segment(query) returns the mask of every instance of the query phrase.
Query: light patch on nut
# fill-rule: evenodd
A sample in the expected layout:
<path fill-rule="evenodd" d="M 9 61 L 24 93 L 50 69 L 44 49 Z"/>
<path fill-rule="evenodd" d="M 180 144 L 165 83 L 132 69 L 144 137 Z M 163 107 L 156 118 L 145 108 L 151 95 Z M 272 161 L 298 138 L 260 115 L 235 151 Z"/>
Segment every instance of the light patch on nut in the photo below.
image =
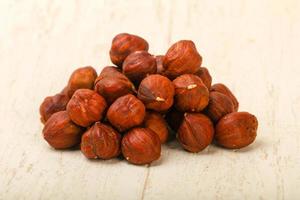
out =
<path fill-rule="evenodd" d="M 165 99 L 160 97 L 156 97 L 156 101 L 160 101 L 161 102 L 165 101 Z"/>
<path fill-rule="evenodd" d="M 192 85 L 188 85 L 187 88 L 188 90 L 189 88 L 189 90 L 197 87 L 197 85 L 195 84 L 190 84 Z"/>

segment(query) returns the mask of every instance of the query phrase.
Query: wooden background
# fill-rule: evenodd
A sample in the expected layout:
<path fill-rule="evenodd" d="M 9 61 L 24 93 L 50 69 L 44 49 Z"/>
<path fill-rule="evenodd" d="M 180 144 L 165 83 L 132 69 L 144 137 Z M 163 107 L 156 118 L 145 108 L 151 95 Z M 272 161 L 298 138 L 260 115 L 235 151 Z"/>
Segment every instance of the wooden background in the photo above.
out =
<path fill-rule="evenodd" d="M 186 1 L 182 0 L 150 1 L 108 1 L 15 0 L 1 0 L 0 6 L 0 199 L 146 199 L 300 199 L 300 63 L 299 59 L 300 45 L 300 2 L 296 0 L 204 0 Z M 171 44 L 180 39 L 192 39 L 205 60 L 203 65 L 209 68 L 215 82 L 223 82 L 231 88 L 239 99 L 241 109 L 255 114 L 259 120 L 258 136 L 256 142 L 247 148 L 236 151 L 226 150 L 213 146 L 198 154 L 184 152 L 175 142 L 164 146 L 161 159 L 150 166 L 135 166 L 116 159 L 108 161 L 87 161 L 79 151 L 56 151 L 50 148 L 42 138 L 38 110 L 39 105 L 45 96 L 54 94 L 64 87 L 71 72 L 79 66 L 92 65 L 100 72 L 103 66 L 110 64 L 108 53 L 113 36 L 121 31 L 137 34 L 147 39 L 150 45 L 150 52 L 154 54 L 163 54 Z"/>

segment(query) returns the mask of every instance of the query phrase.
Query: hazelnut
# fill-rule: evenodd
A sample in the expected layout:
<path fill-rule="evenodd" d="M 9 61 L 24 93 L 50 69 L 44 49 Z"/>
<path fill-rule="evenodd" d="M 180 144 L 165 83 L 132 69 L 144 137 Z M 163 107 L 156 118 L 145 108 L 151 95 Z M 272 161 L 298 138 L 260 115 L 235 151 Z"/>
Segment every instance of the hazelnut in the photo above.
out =
<path fill-rule="evenodd" d="M 92 90 L 86 89 L 78 89 L 74 94 L 70 100 L 67 106 L 67 111 L 72 121 L 77 124 L 83 127 L 87 127 L 91 125 L 93 123 L 102 119 L 102 116 L 107 106 L 105 99 L 100 95 Z"/>
<path fill-rule="evenodd" d="M 230 98 L 223 94 L 218 92 L 210 92 L 209 97 L 209 103 L 207 107 L 205 109 L 205 113 L 211 118 L 213 122 L 216 122 L 224 116 L 229 113 L 234 112 L 234 106 Z"/>
<path fill-rule="evenodd" d="M 53 114 L 47 121 L 44 128 L 43 129 L 43 136 L 44 138 L 53 148 L 58 149 L 64 149 L 72 147 L 80 143 L 80 140 L 83 129 L 72 122 L 66 111 L 60 111 L 58 112 Z"/>
<path fill-rule="evenodd" d="M 164 58 L 163 63 L 166 75 L 172 79 L 180 75 L 185 74 L 194 74 L 198 69 L 201 65 L 202 61 L 202 58 L 198 52 L 193 42 L 189 40 L 181 40 L 172 45 L 168 50 Z"/>
<path fill-rule="evenodd" d="M 203 110 L 208 104 L 209 100 L 209 92 L 207 88 L 199 77 L 195 75 L 189 74 L 183 74 L 185 75 L 181 75 L 172 81 L 175 87 L 175 107 L 180 111 L 199 112 Z"/>
<path fill-rule="evenodd" d="M 202 114 L 198 113 L 185 113 L 184 116 L 183 121 L 181 124 L 179 130 L 178 128 L 177 138 L 180 143 L 185 150 L 192 152 L 199 152 L 206 148 L 212 141 L 214 133 L 214 129 L 213 124 L 209 118 Z"/>
<path fill-rule="evenodd" d="M 255 139 L 257 134 L 258 123 L 257 118 L 253 115 L 247 112 L 236 112 L 225 115 L 216 125 L 216 130 L 215 139 L 217 143 L 218 144 L 226 148 L 235 149 L 242 148 L 247 146 L 252 143 Z"/>
<path fill-rule="evenodd" d="M 209 90 L 211 87 L 212 82 L 212 78 L 207 68 L 203 67 L 201 67 L 196 71 L 195 75 L 197 75 L 200 79 L 201 77 L 202 82 L 203 82 Z"/>
<path fill-rule="evenodd" d="M 147 112 L 144 121 L 144 125 L 145 127 L 150 129 L 158 135 L 162 144 L 166 142 L 168 138 L 168 134 L 169 134 L 166 121 L 165 120 L 162 116 L 161 114 L 153 112 Z"/>
<path fill-rule="evenodd" d="M 133 95 L 131 94 L 127 94 L 127 95 L 120 97 L 116 100 L 113 103 L 109 108 L 107 113 L 107 117 L 109 121 L 115 128 L 121 132 L 131 128 L 138 125 L 142 124 L 143 121 L 145 116 L 145 107 L 142 102 Z"/>
<path fill-rule="evenodd" d="M 150 75 L 143 79 L 139 86 L 138 93 L 138 98 L 145 104 L 146 108 L 154 110 L 160 112 L 166 111 L 172 106 L 173 102 L 174 90 L 174 86 L 172 82 L 167 78 L 161 75 L 156 74 L 154 75 Z"/>
<path fill-rule="evenodd" d="M 216 83 L 218 84 L 214 84 L 211 88 L 211 91 L 219 92 L 225 95 L 230 98 L 234 106 L 234 111 L 238 111 L 239 103 L 235 96 L 233 94 L 228 87 L 227 88 L 224 84 L 220 83 Z"/>
<path fill-rule="evenodd" d="M 95 91 L 97 92 L 105 98 L 108 104 L 109 104 L 113 103 L 116 99 L 127 94 L 134 93 L 134 91 L 136 91 L 134 86 L 126 76 L 117 70 L 117 68 L 113 67 L 105 67 L 102 71 L 99 77 L 96 79 L 95 84 Z"/>
<path fill-rule="evenodd" d="M 157 55 L 156 57 L 155 55 L 157 70 L 157 74 L 159 74 L 164 75 L 164 71 L 163 62 L 164 56 L 162 55 Z"/>
<path fill-rule="evenodd" d="M 141 83 L 139 82 L 147 76 L 147 75 L 156 73 L 156 61 L 155 57 L 150 54 L 146 51 L 136 51 L 127 56 L 123 63 L 122 70 L 123 68 L 123 73 L 132 81 L 136 83 Z"/>
<path fill-rule="evenodd" d="M 82 135 L 81 150 L 84 155 L 88 158 L 93 159 L 99 158 L 104 159 L 108 159 L 116 157 L 120 154 L 120 150 L 121 138 L 120 134 L 116 131 L 110 126 L 99 122 L 97 122 Z"/>
<path fill-rule="evenodd" d="M 46 97 L 40 106 L 39 111 L 40 111 L 41 119 L 42 123 L 45 123 L 51 116 L 53 114 L 60 111 L 66 110 L 67 103 L 69 102 L 69 98 L 68 95 L 61 93 L 60 93 L 53 96 Z"/>
<path fill-rule="evenodd" d="M 146 164 L 148 164 L 156 160 L 160 157 L 161 151 L 161 145 L 159 137 L 151 130 L 147 128 L 135 128 L 126 133 L 122 140 L 121 148 L 122 150 L 123 155 L 128 162 L 139 165 Z"/>
<path fill-rule="evenodd" d="M 109 53 L 110 53 L 111 62 L 120 67 L 121 67 L 123 62 L 127 56 L 133 52 L 138 51 L 148 51 L 148 45 L 147 41 L 142 38 L 138 36 L 126 33 L 122 33 L 115 36 L 112 41 L 112 45 Z"/>
<path fill-rule="evenodd" d="M 84 67 L 76 69 L 72 74 L 68 82 L 68 87 L 67 85 L 68 91 L 68 93 L 69 97 L 73 97 L 72 96 L 76 90 L 81 89 L 93 89 L 94 83 L 97 76 L 96 70 L 92 67 L 90 66 L 86 66 L 88 67 Z"/>
<path fill-rule="evenodd" d="M 171 129 L 175 132 L 177 132 L 177 131 L 181 124 L 184 116 L 184 113 L 179 111 L 174 108 L 173 108 L 166 114 L 166 118 L 165 116 L 167 122 Z"/>

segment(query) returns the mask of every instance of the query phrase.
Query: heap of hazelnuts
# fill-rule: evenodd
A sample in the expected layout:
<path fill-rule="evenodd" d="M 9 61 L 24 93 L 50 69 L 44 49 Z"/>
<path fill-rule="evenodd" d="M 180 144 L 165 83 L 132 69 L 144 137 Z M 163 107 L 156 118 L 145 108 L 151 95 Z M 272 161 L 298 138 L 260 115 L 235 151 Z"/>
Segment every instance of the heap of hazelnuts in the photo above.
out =
<path fill-rule="evenodd" d="M 113 39 L 110 51 L 110 57 L 115 66 L 105 66 L 98 77 L 95 69 L 89 66 L 80 68 L 73 72 L 66 87 L 58 94 L 45 98 L 40 107 L 41 120 L 45 125 L 43 129 L 43 137 L 54 149 L 66 149 L 75 147 L 79 145 L 82 152 L 89 159 L 110 159 L 122 155 L 129 162 L 135 164 L 148 164 L 158 159 L 161 154 L 161 145 L 172 139 L 175 132 L 178 141 L 185 150 L 196 153 L 201 151 L 214 141 L 217 145 L 231 149 L 236 149 L 244 147 L 250 144 L 255 140 L 258 124 L 256 117 L 248 112 L 238 112 L 239 103 L 231 91 L 223 84 L 219 83 L 212 85 L 212 79 L 207 68 L 201 67 L 202 59 L 193 42 L 188 40 L 182 40 L 177 42 L 170 47 L 165 55 L 155 56 L 148 53 L 148 43 L 141 37 L 125 33 L 120 33 Z"/>

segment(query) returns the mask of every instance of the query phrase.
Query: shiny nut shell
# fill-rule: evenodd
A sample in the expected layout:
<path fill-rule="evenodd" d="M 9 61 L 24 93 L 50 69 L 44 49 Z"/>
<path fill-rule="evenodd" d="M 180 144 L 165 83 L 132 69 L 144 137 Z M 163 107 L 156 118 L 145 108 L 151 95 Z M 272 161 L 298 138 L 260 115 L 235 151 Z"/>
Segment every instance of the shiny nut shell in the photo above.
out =
<path fill-rule="evenodd" d="M 134 128 L 124 135 L 121 147 L 123 155 L 128 162 L 139 165 L 146 164 L 148 164 L 156 160 L 160 157 L 161 151 L 161 145 L 159 137 L 151 130 L 146 128 Z"/>
<path fill-rule="evenodd" d="M 225 116 L 217 123 L 216 128 L 215 141 L 216 139 L 217 144 L 226 148 L 235 149 L 242 148 L 247 146 L 252 143 L 255 139 L 257 134 L 258 123 L 257 118 L 253 115 L 247 112 L 235 112 L 229 114 Z"/>

